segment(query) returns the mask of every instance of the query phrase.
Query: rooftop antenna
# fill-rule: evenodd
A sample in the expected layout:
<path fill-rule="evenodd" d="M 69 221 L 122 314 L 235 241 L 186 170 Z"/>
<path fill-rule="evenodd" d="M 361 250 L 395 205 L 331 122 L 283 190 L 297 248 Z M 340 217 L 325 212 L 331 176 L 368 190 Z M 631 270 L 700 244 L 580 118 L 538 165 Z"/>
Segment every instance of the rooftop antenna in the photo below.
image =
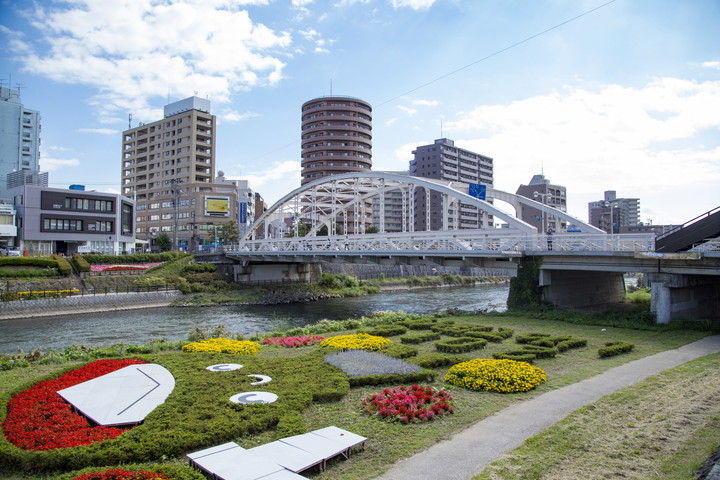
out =
<path fill-rule="evenodd" d="M 18 92 L 18 96 L 20 96 L 21 88 L 24 88 L 25 86 L 24 84 L 20 83 L 16 83 L 16 89 Z"/>
<path fill-rule="evenodd" d="M 544 159 L 541 159 L 541 174 L 544 178 Z"/>
<path fill-rule="evenodd" d="M 132 115 L 130 112 L 128 115 L 128 129 L 131 129 Z"/>
<path fill-rule="evenodd" d="M 330 96 L 333 96 L 333 81 L 331 77 L 330 82 Z"/>

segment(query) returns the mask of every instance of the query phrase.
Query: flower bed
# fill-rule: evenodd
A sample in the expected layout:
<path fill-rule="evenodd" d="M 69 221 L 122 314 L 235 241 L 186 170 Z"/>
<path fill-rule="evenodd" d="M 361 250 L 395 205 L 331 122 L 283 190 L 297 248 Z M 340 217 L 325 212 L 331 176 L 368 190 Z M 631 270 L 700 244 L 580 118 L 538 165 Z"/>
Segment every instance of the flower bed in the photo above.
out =
<path fill-rule="evenodd" d="M 382 393 L 376 394 L 362 400 L 362 409 L 370 415 L 377 415 L 384 419 L 405 423 L 429 421 L 445 414 L 451 414 L 455 411 L 451 405 L 452 399 L 448 392 L 430 387 L 423 387 L 416 384 L 408 388 L 404 386 L 384 389 Z"/>
<path fill-rule="evenodd" d="M 112 264 L 94 264 L 90 266 L 90 272 L 106 272 L 129 271 L 144 271 L 150 268 L 160 265 L 165 262 L 149 262 L 151 263 L 135 264 L 124 265 Z"/>
<path fill-rule="evenodd" d="M 165 474 L 146 471 L 130 471 L 121 469 L 111 469 L 100 472 L 101 471 L 82 474 L 74 478 L 73 480 L 168 480 L 168 478 Z"/>
<path fill-rule="evenodd" d="M 398 374 L 413 373 L 421 371 L 420 367 L 416 365 L 410 364 L 402 360 L 389 356 L 362 350 L 351 350 L 325 356 L 325 363 L 329 364 L 341 369 L 344 373 L 350 377 L 358 377 L 372 375 Z"/>
<path fill-rule="evenodd" d="M 72 406 L 56 393 L 61 390 L 112 372 L 129 365 L 147 363 L 136 359 L 100 360 L 64 374 L 58 378 L 41 382 L 13 397 L 8 404 L 8 413 L 3 425 L 3 431 L 8 441 L 25 450 L 45 450 L 86 445 L 117 437 L 129 429 L 112 427 L 94 426 L 83 416 L 74 412 Z"/>
<path fill-rule="evenodd" d="M 476 359 L 451 366 L 445 378 L 446 382 L 473 390 L 482 391 L 490 391 L 505 393 L 528 391 L 543 383 L 547 380 L 545 372 L 541 369 L 525 362 L 503 359 L 492 360 L 488 359 Z"/>
<path fill-rule="evenodd" d="M 284 337 L 279 336 L 277 337 L 263 338 L 263 343 L 270 345 L 279 346 L 289 348 L 294 348 L 314 344 L 320 342 L 326 338 L 314 335 L 304 335 L 306 336 Z"/>
<path fill-rule="evenodd" d="M 359 349 L 377 351 L 382 349 L 393 342 L 392 341 L 383 337 L 360 333 L 360 334 L 345 335 L 335 336 L 327 338 L 319 344 L 323 347 L 331 347 L 345 349 Z"/>
<path fill-rule="evenodd" d="M 198 352 L 223 353 L 253 355 L 258 353 L 260 349 L 260 345 L 256 342 L 235 340 L 224 338 L 215 338 L 187 344 L 182 347 L 183 352 L 189 353 Z"/>

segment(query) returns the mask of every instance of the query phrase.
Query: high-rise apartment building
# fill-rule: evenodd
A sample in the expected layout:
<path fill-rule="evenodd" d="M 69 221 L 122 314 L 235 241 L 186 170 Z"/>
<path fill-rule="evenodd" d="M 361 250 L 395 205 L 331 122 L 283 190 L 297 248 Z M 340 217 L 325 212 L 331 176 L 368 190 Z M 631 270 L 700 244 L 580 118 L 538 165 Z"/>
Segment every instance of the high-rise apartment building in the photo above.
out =
<path fill-rule="evenodd" d="M 550 206 L 563 212 L 567 212 L 567 192 L 566 187 L 559 185 L 553 184 L 542 174 L 534 175 L 528 185 L 522 185 L 517 189 L 516 194 L 520 195 L 546 205 Z M 523 205 L 520 214 L 520 218 L 527 223 L 536 227 L 539 232 L 563 232 L 567 230 L 567 222 L 553 215 L 545 213 L 539 209 Z"/>
<path fill-rule="evenodd" d="M 122 151 L 122 195 L 136 199 L 136 234 L 138 239 L 152 243 L 159 233 L 165 233 L 173 239 L 176 248 L 193 250 L 204 245 L 215 244 L 218 225 L 234 220 L 239 220 L 237 189 L 234 184 L 215 184 L 216 117 L 210 113 L 210 101 L 195 96 L 164 106 L 164 119 L 131 128 L 123 132 Z"/>
<path fill-rule="evenodd" d="M 415 176 L 471 184 L 493 186 L 493 159 L 455 146 L 454 141 L 446 138 L 441 138 L 428 145 L 420 146 L 413 151 L 414 159 L 410 161 L 410 175 Z M 461 203 L 457 209 L 443 203 L 443 196 L 435 191 L 429 191 L 430 199 L 426 197 L 427 193 L 425 189 L 419 189 L 416 193 L 414 231 L 443 229 L 443 218 L 449 223 L 445 229 L 466 229 L 493 228 L 493 216 L 473 206 Z M 428 203 L 430 207 L 430 224 L 428 229 L 426 210 Z"/>
<path fill-rule="evenodd" d="M 589 223 L 609 233 L 619 233 L 621 228 L 630 227 L 640 225 L 640 202 L 639 198 L 617 198 L 616 191 L 605 191 L 603 200 L 596 201 L 588 203 L 588 209 Z"/>
<path fill-rule="evenodd" d="M 301 134 L 302 138 L 301 151 L 301 185 L 324 177 L 345 173 L 372 170 L 372 109 L 369 103 L 354 97 L 342 96 L 327 96 L 313 99 L 304 103 L 301 109 Z"/>
<path fill-rule="evenodd" d="M 30 173 L 39 171 L 41 118 L 39 112 L 25 108 L 21 102 L 19 90 L 12 89 L 0 86 L 0 190 L 7 188 L 7 175 L 16 172 L 24 171 Z"/>

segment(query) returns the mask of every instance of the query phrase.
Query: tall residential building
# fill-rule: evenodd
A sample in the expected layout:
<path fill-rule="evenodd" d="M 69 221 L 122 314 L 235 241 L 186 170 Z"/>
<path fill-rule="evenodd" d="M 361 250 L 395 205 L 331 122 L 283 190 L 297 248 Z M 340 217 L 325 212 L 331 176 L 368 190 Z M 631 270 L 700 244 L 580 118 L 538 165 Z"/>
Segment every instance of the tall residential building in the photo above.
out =
<path fill-rule="evenodd" d="M 516 194 L 520 195 L 552 207 L 563 212 L 567 212 L 567 194 L 566 187 L 559 185 L 553 184 L 542 174 L 534 175 L 528 185 L 522 185 L 517 189 Z M 526 206 L 521 206 L 520 218 L 525 222 L 537 227 L 539 232 L 563 232 L 567 230 L 567 222 L 555 216 L 543 212 L 539 209 Z"/>
<path fill-rule="evenodd" d="M 4 87 L 0 87 L 0 190 L 7 188 L 7 175 L 18 171 L 35 172 L 39 171 L 41 118 L 39 112 L 24 108 L 20 98 L 20 91 Z"/>
<path fill-rule="evenodd" d="M 622 228 L 640 225 L 640 202 L 639 198 L 617 198 L 616 191 L 605 191 L 603 200 L 589 202 L 588 207 L 588 211 L 589 223 L 609 233 L 619 233 Z"/>
<path fill-rule="evenodd" d="M 446 138 L 441 138 L 428 145 L 420 146 L 413 151 L 414 159 L 410 161 L 410 175 L 415 176 L 471 184 L 493 186 L 493 159 L 455 146 L 454 141 Z M 443 196 L 435 191 L 431 191 L 429 200 L 425 189 L 419 189 L 416 193 L 414 227 L 415 231 L 443 229 L 443 218 L 446 217 L 449 224 L 445 229 L 473 229 L 493 227 L 493 216 L 474 206 L 460 203 L 459 208 L 443 204 Z M 426 207 L 430 204 L 429 227 L 427 223 L 428 216 Z"/>
<path fill-rule="evenodd" d="M 304 103 L 301 110 L 301 134 L 302 138 L 301 151 L 301 185 L 320 178 L 338 174 L 370 170 L 372 166 L 372 109 L 369 103 L 357 98 L 345 96 L 327 96 L 313 99 Z"/>
<path fill-rule="evenodd" d="M 215 245 L 217 229 L 220 224 L 239 219 L 238 212 L 237 189 L 234 185 L 215 184 L 216 117 L 210 113 L 210 101 L 194 96 L 165 106 L 163 119 L 123 131 L 122 147 L 122 195 L 136 199 L 136 234 L 138 239 L 149 242 L 151 247 L 158 234 L 165 233 L 172 238 L 177 248 L 194 250 L 205 245 Z"/>

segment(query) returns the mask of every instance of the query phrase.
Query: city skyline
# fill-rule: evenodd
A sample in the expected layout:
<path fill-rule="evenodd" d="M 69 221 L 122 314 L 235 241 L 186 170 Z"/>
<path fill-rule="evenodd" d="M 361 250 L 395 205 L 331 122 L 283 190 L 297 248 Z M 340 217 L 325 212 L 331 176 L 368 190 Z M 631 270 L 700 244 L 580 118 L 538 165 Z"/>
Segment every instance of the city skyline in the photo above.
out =
<path fill-rule="evenodd" d="M 22 104 L 43 116 L 41 169 L 49 171 L 52 188 L 78 183 L 102 192 L 120 192 L 119 134 L 128 127 L 128 114 L 133 114 L 132 126 L 161 118 L 163 105 L 197 94 L 212 101 L 212 113 L 218 116 L 216 166 L 230 178 L 243 178 L 270 203 L 300 185 L 300 106 L 309 99 L 329 94 L 358 96 L 373 106 L 373 170 L 407 170 L 413 148 L 443 137 L 454 139 L 457 146 L 495 159 L 495 187 L 510 192 L 539 172 L 567 188 L 569 214 L 587 221 L 587 204 L 613 189 L 622 197 L 640 197 L 642 222 L 681 223 L 719 205 L 717 189 L 720 174 L 720 54 L 715 50 L 720 38 L 716 26 L 720 5 L 710 0 L 638 2 L 633 0 L 516 2 L 445 0 L 229 0 L 160 2 L 127 0 L 122 7 L 97 0 L 67 3 L 39 2 L 27 7 L 3 0 L 0 33 L 7 46 L 0 55 L 0 75 L 11 88 L 22 83 Z"/>

